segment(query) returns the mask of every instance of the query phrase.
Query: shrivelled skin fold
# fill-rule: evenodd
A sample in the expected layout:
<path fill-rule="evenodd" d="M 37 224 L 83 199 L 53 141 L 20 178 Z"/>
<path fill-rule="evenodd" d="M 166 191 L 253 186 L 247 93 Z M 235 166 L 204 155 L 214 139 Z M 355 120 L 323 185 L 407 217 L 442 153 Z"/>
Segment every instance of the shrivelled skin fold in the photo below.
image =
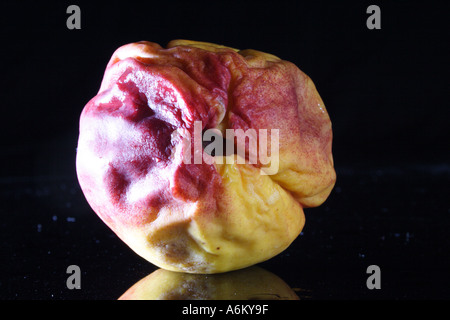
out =
<path fill-rule="evenodd" d="M 293 64 L 266 53 L 253 50 L 239 50 L 215 44 L 175 39 L 165 47 L 146 41 L 125 45 L 116 50 L 107 66 L 99 92 L 82 110 L 76 163 L 79 182 L 89 204 L 102 220 L 127 244 L 137 253 L 155 265 L 168 270 L 192 273 L 217 273 L 243 268 L 271 258 L 286 249 L 299 234 L 305 223 L 303 208 L 320 206 L 330 194 L 336 179 L 331 151 L 332 137 L 331 123 L 324 105 L 311 79 Z M 265 175 L 260 173 L 271 165 L 266 162 L 250 163 L 232 154 L 218 155 L 223 161 L 195 163 L 193 148 L 195 131 L 195 121 L 201 121 L 202 130 L 217 128 L 223 132 L 227 129 L 255 129 L 260 139 L 259 129 L 279 130 L 279 146 L 277 172 Z M 212 158 L 203 150 L 203 160 Z M 190 155 L 193 161 L 185 162 L 186 155 Z M 245 144 L 245 155 L 250 151 Z"/>

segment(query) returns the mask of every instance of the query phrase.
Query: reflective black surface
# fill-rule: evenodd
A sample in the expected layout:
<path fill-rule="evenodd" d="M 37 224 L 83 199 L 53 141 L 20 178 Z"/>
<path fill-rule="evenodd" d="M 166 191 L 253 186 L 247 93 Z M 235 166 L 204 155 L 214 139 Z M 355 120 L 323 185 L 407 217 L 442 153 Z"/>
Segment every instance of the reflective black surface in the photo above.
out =
<path fill-rule="evenodd" d="M 435 1 L 378 1 L 382 14 L 381 30 L 368 30 L 366 25 L 368 1 L 293 1 L 224 3 L 208 1 L 197 3 L 188 1 L 152 2 L 78 1 L 82 16 L 81 30 L 67 30 L 66 23 L 68 2 L 1 1 L 0 35 L 2 40 L 0 85 L 2 102 L 0 164 L 0 300 L 117 299 L 133 285 L 158 269 L 134 253 L 110 231 L 88 206 L 76 180 L 75 159 L 79 116 L 83 107 L 97 92 L 106 65 L 114 50 L 123 44 L 143 40 L 153 41 L 164 45 L 172 39 L 181 38 L 219 43 L 238 48 L 252 48 L 272 53 L 295 63 L 312 78 L 325 103 L 333 124 L 333 149 L 338 179 L 335 188 L 327 201 L 320 207 L 306 210 L 306 224 L 302 233 L 286 251 L 258 266 L 278 277 L 302 299 L 314 300 L 367 299 L 450 299 L 450 267 L 448 231 L 450 227 L 450 167 L 448 89 L 448 3 Z M 68 290 L 66 269 L 71 265 L 78 265 L 81 271 L 81 289 Z M 381 289 L 369 290 L 366 285 L 369 265 L 379 265 L 381 273 Z"/>
<path fill-rule="evenodd" d="M 338 182 L 330 198 L 322 207 L 306 210 L 306 225 L 302 233 L 285 252 L 259 266 L 281 278 L 302 299 L 450 299 L 450 267 L 448 230 L 450 226 L 448 197 L 449 191 L 450 166 L 407 166 L 382 168 L 338 168 Z M 2 257 L 7 263 L 2 263 L 1 299 L 117 299 L 135 283 L 157 269 L 135 254 L 111 232 L 87 205 L 76 181 L 70 178 L 43 177 L 29 179 L 1 180 L 2 223 L 0 232 L 3 244 Z M 68 266 L 75 264 L 81 268 L 81 290 L 69 290 L 66 285 Z M 381 271 L 381 289 L 369 290 L 365 283 L 369 276 L 366 272 L 369 265 L 378 265 Z"/>

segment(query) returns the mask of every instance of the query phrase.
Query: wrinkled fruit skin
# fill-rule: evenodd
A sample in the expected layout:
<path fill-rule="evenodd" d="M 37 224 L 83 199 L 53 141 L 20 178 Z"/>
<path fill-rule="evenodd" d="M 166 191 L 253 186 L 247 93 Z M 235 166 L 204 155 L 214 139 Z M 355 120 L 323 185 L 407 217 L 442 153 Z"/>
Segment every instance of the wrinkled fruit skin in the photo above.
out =
<path fill-rule="evenodd" d="M 127 244 L 137 253 L 150 262 L 164 269 L 192 273 L 217 273 L 243 268 L 271 258 L 286 249 L 299 234 L 305 223 L 303 208 L 317 206 L 323 203 L 331 192 L 336 178 L 331 150 L 332 140 L 331 122 L 324 105 L 311 79 L 291 63 L 268 54 L 253 50 L 239 50 L 213 44 L 183 40 L 174 40 L 165 48 L 150 42 L 139 42 L 126 45 L 116 50 L 107 66 L 99 92 L 84 108 L 81 115 L 76 164 L 79 183 L 89 204 L 102 220 Z M 186 164 L 182 160 L 190 146 L 185 143 L 185 136 L 194 137 L 194 121 L 201 121 L 203 130 L 213 128 L 226 129 L 279 129 L 279 169 L 275 175 L 260 175 L 263 164 L 215 163 Z M 212 157 L 203 152 L 203 157 Z"/>

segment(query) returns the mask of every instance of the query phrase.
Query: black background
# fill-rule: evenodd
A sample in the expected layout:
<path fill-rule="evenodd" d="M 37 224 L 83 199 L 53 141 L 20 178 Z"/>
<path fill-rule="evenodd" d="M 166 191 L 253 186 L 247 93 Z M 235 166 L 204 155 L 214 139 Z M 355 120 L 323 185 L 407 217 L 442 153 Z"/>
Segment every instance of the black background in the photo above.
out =
<path fill-rule="evenodd" d="M 450 268 L 448 230 L 450 226 L 449 184 L 450 172 L 449 153 L 448 56 L 448 3 L 433 1 L 224 1 L 184 2 L 178 1 L 56 2 L 2 1 L 1 6 L 1 149 L 0 153 L 1 239 L 0 298 L 4 300 L 25 299 L 115 299 L 138 280 L 156 269 L 128 249 L 95 215 L 86 202 L 76 181 L 75 160 L 79 116 L 83 107 L 97 92 L 106 64 L 116 48 L 127 43 L 146 40 L 164 45 L 171 40 L 180 38 L 218 43 L 241 49 L 250 48 L 272 53 L 295 64 L 313 79 L 331 117 L 334 136 L 333 151 L 338 181 L 329 199 L 320 208 L 306 210 L 307 222 L 302 234 L 287 251 L 260 265 L 283 279 L 305 299 L 450 299 Z M 82 290 L 69 290 L 66 286 L 66 267 L 72 264 L 79 265 L 82 271 Z M 381 7 L 381 30 L 368 30 L 366 7 L 375 3 Z M 368 290 L 366 267 L 378 264 L 382 273 L 382 289 Z M 81 30 L 68 30 L 66 7 L 76 3 L 81 9 Z"/>

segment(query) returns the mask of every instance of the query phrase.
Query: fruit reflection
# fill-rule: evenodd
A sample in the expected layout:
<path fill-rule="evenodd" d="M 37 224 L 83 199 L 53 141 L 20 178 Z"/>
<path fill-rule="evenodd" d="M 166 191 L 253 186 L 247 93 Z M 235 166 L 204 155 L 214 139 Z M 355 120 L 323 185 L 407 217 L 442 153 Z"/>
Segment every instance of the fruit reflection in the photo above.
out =
<path fill-rule="evenodd" d="M 159 269 L 137 282 L 122 295 L 118 300 L 298 300 L 299 298 L 291 288 L 279 277 L 257 266 L 231 272 L 218 274 L 192 274 L 169 271 L 163 269 Z"/>

